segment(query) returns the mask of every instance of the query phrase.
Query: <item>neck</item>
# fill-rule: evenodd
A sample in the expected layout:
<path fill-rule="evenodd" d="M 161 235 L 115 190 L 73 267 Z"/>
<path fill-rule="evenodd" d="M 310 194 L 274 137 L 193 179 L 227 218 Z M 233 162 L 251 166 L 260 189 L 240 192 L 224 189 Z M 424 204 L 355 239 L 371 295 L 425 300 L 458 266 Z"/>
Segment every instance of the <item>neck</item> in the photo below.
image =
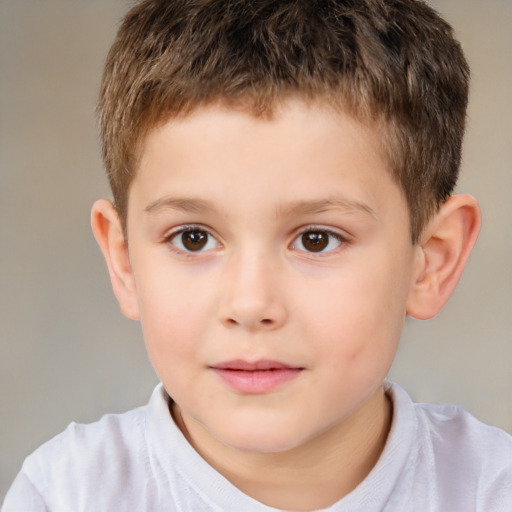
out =
<path fill-rule="evenodd" d="M 220 443 L 201 443 L 202 436 L 195 425 L 185 424 L 181 418 L 178 408 L 174 406 L 173 412 L 179 427 L 199 454 L 213 467 L 244 493 L 269 506 L 286 510 L 307 511 L 328 507 L 349 493 L 364 480 L 376 463 L 382 452 L 390 429 L 392 410 L 391 403 L 381 387 L 365 404 L 348 419 L 316 438 L 289 451 L 277 453 L 249 453 L 237 451 Z"/>

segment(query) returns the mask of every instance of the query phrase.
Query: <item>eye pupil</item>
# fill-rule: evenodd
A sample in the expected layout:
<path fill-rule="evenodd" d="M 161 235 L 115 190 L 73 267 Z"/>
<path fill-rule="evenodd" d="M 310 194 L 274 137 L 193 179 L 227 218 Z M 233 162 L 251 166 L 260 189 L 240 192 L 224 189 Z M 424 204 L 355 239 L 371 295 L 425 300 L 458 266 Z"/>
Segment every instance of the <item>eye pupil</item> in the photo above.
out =
<path fill-rule="evenodd" d="M 208 235 L 205 231 L 194 229 L 192 230 L 188 230 L 183 232 L 181 236 L 183 245 L 187 250 L 192 251 L 198 251 L 205 247 L 207 243 L 208 239 Z"/>
<path fill-rule="evenodd" d="M 310 231 L 312 232 L 307 232 L 302 235 L 302 243 L 305 248 L 311 252 L 319 252 L 323 250 L 328 246 L 329 242 L 329 236 L 326 232 L 318 231 Z"/>

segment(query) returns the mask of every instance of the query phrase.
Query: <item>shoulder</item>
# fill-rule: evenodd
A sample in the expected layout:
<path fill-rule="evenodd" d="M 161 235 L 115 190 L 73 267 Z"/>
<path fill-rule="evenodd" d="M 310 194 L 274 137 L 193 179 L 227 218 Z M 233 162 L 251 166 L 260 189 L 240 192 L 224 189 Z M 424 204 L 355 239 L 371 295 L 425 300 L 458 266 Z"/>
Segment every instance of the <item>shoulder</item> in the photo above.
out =
<path fill-rule="evenodd" d="M 393 385 L 394 403 L 399 407 L 407 409 L 414 420 L 409 423 L 414 436 L 416 452 L 415 477 L 427 483 L 435 495 L 435 500 L 450 504 L 452 510 L 463 510 L 454 504 L 465 503 L 469 509 L 483 512 L 512 510 L 512 437 L 501 429 L 484 424 L 460 406 L 448 405 L 414 404 L 398 386 Z"/>
<path fill-rule="evenodd" d="M 493 467 L 497 470 L 504 469 L 512 470 L 512 437 L 501 429 L 483 423 L 463 408 L 453 405 L 413 404 L 421 425 L 427 432 L 435 453 L 442 454 L 448 453 L 455 460 L 460 460 L 464 462 L 477 461 L 483 465 Z"/>
<path fill-rule="evenodd" d="M 466 457 L 473 460 L 481 459 L 483 463 L 487 462 L 498 467 L 512 468 L 512 436 L 499 428 L 485 424 L 476 418 L 464 408 L 454 405 L 444 405 L 420 403 L 413 403 L 408 394 L 399 385 L 392 383 L 387 383 L 387 393 L 391 398 L 394 409 L 394 417 L 399 418 L 402 427 L 415 431 L 415 435 L 428 440 L 430 445 L 436 454 L 449 454 L 456 459 Z"/>
<path fill-rule="evenodd" d="M 101 465 L 104 471 L 115 465 L 124 463 L 138 448 L 144 437 L 144 407 L 121 414 L 110 414 L 103 416 L 98 422 L 87 424 L 71 423 L 63 432 L 41 446 L 30 456 L 26 459 L 23 469 L 39 481 L 43 480 L 49 469 L 59 473 L 63 476 L 86 470 L 89 465 Z"/>
<path fill-rule="evenodd" d="M 431 444 L 431 454 L 438 474 L 439 488 L 446 494 L 453 494 L 455 487 L 468 496 L 473 496 L 475 509 L 483 512 L 512 510 L 512 437 L 501 429 L 482 423 L 461 407 L 447 405 L 443 406 L 416 404 L 417 413 L 423 418 L 423 424 L 428 430 L 428 438 Z"/>
<path fill-rule="evenodd" d="M 73 510 L 90 509 L 91 499 L 96 496 L 94 506 L 102 506 L 99 489 L 123 490 L 123 494 L 128 496 L 133 483 L 150 470 L 149 456 L 146 447 L 146 429 L 147 405 L 122 414 L 107 414 L 95 423 L 87 424 L 70 423 L 66 430 L 41 446 L 25 460 L 18 478 L 29 484 L 34 494 L 45 503 L 49 510 Z"/>

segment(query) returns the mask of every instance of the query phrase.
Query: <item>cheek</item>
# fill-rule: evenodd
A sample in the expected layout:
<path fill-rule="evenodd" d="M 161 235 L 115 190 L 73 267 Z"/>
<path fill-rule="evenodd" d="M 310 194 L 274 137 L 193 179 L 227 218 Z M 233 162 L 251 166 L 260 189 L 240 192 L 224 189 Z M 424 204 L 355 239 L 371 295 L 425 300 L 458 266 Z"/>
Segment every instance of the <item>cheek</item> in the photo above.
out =
<path fill-rule="evenodd" d="M 333 273 L 329 279 L 324 279 L 321 285 L 312 286 L 309 294 L 295 293 L 295 297 L 306 297 L 307 303 L 301 306 L 302 311 L 308 311 L 310 335 L 316 337 L 325 357 L 329 357 L 329 364 L 346 369 L 352 367 L 359 361 L 379 365 L 379 357 L 389 363 L 395 352 L 405 316 L 405 306 L 406 294 L 403 286 L 396 282 L 395 265 L 389 261 L 378 261 L 366 262 L 362 259 L 357 265 L 353 265 L 346 272 L 342 269 Z"/>
<path fill-rule="evenodd" d="M 143 275 L 138 276 L 137 287 L 142 328 L 149 356 L 157 372 L 165 371 L 166 366 L 178 367 L 172 361 L 185 363 L 200 349 L 204 333 L 208 331 L 208 327 L 211 317 L 213 298 L 208 291 L 212 288 L 205 285 L 204 280 L 196 280 L 188 278 L 181 272 L 147 270 Z"/>

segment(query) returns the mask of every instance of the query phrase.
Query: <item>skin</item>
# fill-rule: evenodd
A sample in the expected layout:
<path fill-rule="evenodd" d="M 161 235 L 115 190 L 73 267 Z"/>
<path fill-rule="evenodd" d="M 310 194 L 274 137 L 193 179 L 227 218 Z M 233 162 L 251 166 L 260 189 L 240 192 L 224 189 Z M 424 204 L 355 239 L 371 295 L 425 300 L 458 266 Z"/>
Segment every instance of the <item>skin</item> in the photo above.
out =
<path fill-rule="evenodd" d="M 391 406 L 382 385 L 394 357 L 406 313 L 411 311 L 421 318 L 435 315 L 452 291 L 479 227 L 477 204 L 467 197 L 447 203 L 417 246 L 411 244 L 407 204 L 381 153 L 377 133 L 343 113 L 333 111 L 321 105 L 288 100 L 279 107 L 271 121 L 213 104 L 156 128 L 147 136 L 139 168 L 130 188 L 126 243 L 113 206 L 102 200 L 93 207 L 93 229 L 107 259 L 114 288 L 126 316 L 141 321 L 150 360 L 174 403 L 172 416 L 199 454 L 243 491 L 266 504 L 283 509 L 308 510 L 326 507 L 350 492 L 366 477 L 382 452 L 390 426 Z M 233 388 L 215 370 L 222 362 L 274 360 L 297 369 L 293 377 L 265 392 L 245 392 Z M 208 242 L 201 250 L 189 251 L 181 231 L 190 226 Z M 304 243 L 303 233 L 323 236 L 328 245 L 317 253 Z M 453 250 L 457 234 L 461 250 Z"/>

